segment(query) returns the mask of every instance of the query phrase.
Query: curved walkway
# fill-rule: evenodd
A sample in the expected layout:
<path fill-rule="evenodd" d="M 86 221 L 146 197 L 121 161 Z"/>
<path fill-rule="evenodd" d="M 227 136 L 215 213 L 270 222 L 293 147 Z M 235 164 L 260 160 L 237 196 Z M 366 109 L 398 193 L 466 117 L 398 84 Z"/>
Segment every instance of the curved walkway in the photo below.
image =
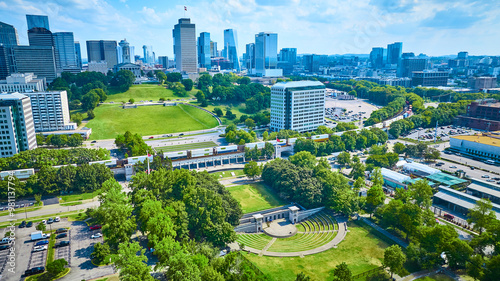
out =
<path fill-rule="evenodd" d="M 315 254 L 334 248 L 342 241 L 343 241 L 346 235 L 347 231 L 347 219 L 342 216 L 334 216 L 337 222 L 339 227 L 338 234 L 330 242 L 319 247 L 314 249 L 304 251 L 294 252 L 270 252 L 266 250 L 277 240 L 275 238 L 270 241 L 268 245 L 265 246 L 263 250 L 259 250 L 255 249 L 245 246 L 246 251 L 260 255 L 276 257 L 290 257 L 303 256 Z"/>

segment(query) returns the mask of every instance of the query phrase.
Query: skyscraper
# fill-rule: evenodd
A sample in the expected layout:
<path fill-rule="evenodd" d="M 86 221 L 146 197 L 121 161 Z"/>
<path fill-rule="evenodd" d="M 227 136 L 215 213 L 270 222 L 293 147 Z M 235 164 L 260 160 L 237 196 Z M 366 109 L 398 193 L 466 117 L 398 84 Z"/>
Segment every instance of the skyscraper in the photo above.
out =
<path fill-rule="evenodd" d="M 41 27 L 35 27 L 28 30 L 28 35 L 29 45 L 32 46 L 55 46 L 54 38 L 52 32 L 49 30 L 45 28 Z"/>
<path fill-rule="evenodd" d="M 319 72 L 320 62 L 320 55 L 312 54 L 308 55 L 303 55 L 302 59 L 302 63 L 304 67 L 304 71 L 305 70 L 311 73 L 315 73 Z"/>
<path fill-rule="evenodd" d="M 402 42 L 395 42 L 395 43 L 387 45 L 387 63 L 390 64 L 397 64 L 400 58 L 401 58 L 402 50 Z"/>
<path fill-rule="evenodd" d="M 210 37 L 210 33 L 206 32 L 202 32 L 198 38 L 198 59 L 199 67 L 210 69 L 211 67 L 211 63 L 210 42 L 211 44 Z"/>
<path fill-rule="evenodd" d="M 189 18 L 181 18 L 178 22 L 174 27 L 173 32 L 174 49 L 174 53 L 176 68 L 180 71 L 191 73 L 197 73 L 197 56 L 196 39 L 196 35 L 195 24 L 191 23 Z"/>
<path fill-rule="evenodd" d="M 75 41 L 75 51 L 77 63 L 77 67 L 80 69 L 82 69 L 82 63 L 81 48 L 80 43 L 77 41 Z"/>
<path fill-rule="evenodd" d="M 2 22 L 0 22 L 0 80 L 4 79 L 12 73 L 16 72 L 14 61 L 13 52 L 13 47 L 19 45 L 19 41 L 17 31 L 13 26 Z"/>
<path fill-rule="evenodd" d="M 158 59 L 159 60 L 159 64 L 161 64 L 163 68 L 168 69 L 169 67 L 169 61 L 167 56 L 159 56 Z"/>
<path fill-rule="evenodd" d="M 72 32 L 58 32 L 53 34 L 55 44 L 55 48 L 59 58 L 60 67 L 64 69 L 70 68 L 79 69 L 76 54 L 74 37 Z"/>
<path fill-rule="evenodd" d="M 32 29 L 33 28 L 44 28 L 48 30 L 50 30 L 49 25 L 48 16 L 40 15 L 26 15 L 28 30 Z"/>
<path fill-rule="evenodd" d="M 37 147 L 35 130 L 33 120 L 30 98 L 25 95 L 17 93 L 10 94 L 0 94 L 0 122 L 2 125 L 3 130 L 0 131 L 0 157 L 10 157 L 22 151 L 34 149 Z"/>
<path fill-rule="evenodd" d="M 259 76 L 282 76 L 282 70 L 277 68 L 277 64 L 278 60 L 277 57 L 278 49 L 277 47 L 278 37 L 277 33 L 272 33 L 262 32 L 255 35 L 255 74 Z"/>
<path fill-rule="evenodd" d="M 248 73 L 253 73 L 251 72 L 255 70 L 255 43 L 248 43 L 250 44 L 246 44 L 246 48 L 245 57 L 246 68 L 248 71 Z"/>
<path fill-rule="evenodd" d="M 382 68 L 384 65 L 384 48 L 378 47 L 374 47 L 370 53 L 370 58 L 371 66 L 374 68 Z"/>
<path fill-rule="evenodd" d="M 224 45 L 223 56 L 227 59 L 232 63 L 233 67 L 236 71 L 240 71 L 240 67 L 239 62 L 237 51 L 237 34 L 235 30 L 231 29 L 227 29 L 225 30 L 224 31 Z"/>
<path fill-rule="evenodd" d="M 211 57 L 217 57 L 218 55 L 217 46 L 217 42 L 211 41 L 210 42 L 210 51 Z"/>
<path fill-rule="evenodd" d="M 118 51 L 118 63 L 130 63 L 131 61 L 131 52 L 129 43 L 124 39 L 119 42 Z"/>
<path fill-rule="evenodd" d="M 87 53 L 89 62 L 95 62 L 106 61 L 108 69 L 112 69 L 118 63 L 117 52 L 117 45 L 116 41 L 96 40 L 91 40 L 86 42 L 87 46 Z"/>
<path fill-rule="evenodd" d="M 279 61 L 287 62 L 292 65 L 296 65 L 297 49 L 295 48 L 282 48 L 280 51 L 279 57 Z"/>
<path fill-rule="evenodd" d="M 425 70 L 427 65 L 427 59 L 423 58 L 412 57 L 407 55 L 405 55 L 405 57 L 401 59 L 399 64 L 398 67 L 397 76 L 400 77 L 407 77 L 412 78 L 413 74 L 413 72 Z"/>
<path fill-rule="evenodd" d="M 17 72 L 22 73 L 33 73 L 39 77 L 46 77 L 47 83 L 51 83 L 55 79 L 57 74 L 57 70 L 55 48 L 51 46 L 17 46 L 13 47 L 13 51 L 16 62 Z"/>

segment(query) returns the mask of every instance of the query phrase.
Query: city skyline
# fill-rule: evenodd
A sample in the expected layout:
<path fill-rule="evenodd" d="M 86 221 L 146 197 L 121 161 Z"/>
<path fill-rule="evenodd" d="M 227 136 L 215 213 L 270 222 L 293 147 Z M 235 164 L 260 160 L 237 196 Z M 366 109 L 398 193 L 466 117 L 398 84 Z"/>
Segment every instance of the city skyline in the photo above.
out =
<path fill-rule="evenodd" d="M 339 1 L 289 2 L 279 0 L 269 1 L 221 1 L 213 4 L 208 1 L 171 1 L 164 3 L 157 1 L 147 4 L 125 0 L 91 1 L 73 0 L 63 4 L 51 0 L 40 2 L 28 0 L 18 0 L 10 2 L 0 1 L 0 15 L 6 23 L 13 25 L 18 31 L 21 45 L 28 44 L 26 14 L 48 15 L 52 32 L 73 32 L 76 41 L 84 42 L 88 40 L 120 40 L 124 38 L 133 46 L 153 45 L 156 55 L 173 57 L 173 44 L 171 36 L 164 36 L 181 17 L 188 17 L 197 26 L 197 36 L 202 32 L 210 32 L 212 41 L 217 42 L 222 47 L 224 29 L 235 29 L 238 34 L 238 54 L 241 58 L 245 45 L 254 41 L 254 36 L 260 32 L 271 32 L 279 34 L 278 48 L 296 48 L 299 54 L 313 53 L 318 54 L 369 54 L 372 47 L 383 47 L 392 42 L 404 42 L 403 52 L 425 53 L 430 56 L 451 55 L 466 50 L 472 55 L 496 55 L 500 28 L 498 6 L 482 1 L 470 3 L 466 1 L 407 1 L 400 4 L 390 4 L 395 1 L 368 0 L 345 4 Z M 82 54 L 86 54 L 86 46 L 82 44 Z"/>

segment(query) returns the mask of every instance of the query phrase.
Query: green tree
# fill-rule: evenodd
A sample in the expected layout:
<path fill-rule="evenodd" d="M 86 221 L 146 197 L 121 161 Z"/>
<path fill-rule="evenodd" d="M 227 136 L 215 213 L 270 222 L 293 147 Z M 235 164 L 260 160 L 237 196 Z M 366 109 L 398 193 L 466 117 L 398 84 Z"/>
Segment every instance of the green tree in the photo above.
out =
<path fill-rule="evenodd" d="M 83 119 L 83 115 L 80 113 L 76 113 L 72 115 L 71 116 L 71 120 L 76 123 L 77 123 L 78 127 L 80 125 Z"/>
<path fill-rule="evenodd" d="M 352 273 L 345 262 L 340 263 L 342 264 L 337 265 L 333 272 L 334 278 L 333 280 L 336 281 L 353 281 L 353 278 Z"/>
<path fill-rule="evenodd" d="M 41 231 L 45 231 L 46 229 L 46 224 L 41 222 L 36 226 L 37 231 L 38 230 Z"/>
<path fill-rule="evenodd" d="M 67 145 L 71 147 L 77 147 L 82 145 L 83 143 L 83 138 L 80 134 L 76 133 L 74 134 L 72 134 L 68 139 Z"/>
<path fill-rule="evenodd" d="M 262 155 L 266 157 L 266 159 L 271 159 L 273 156 L 275 152 L 275 148 L 271 143 L 267 142 L 266 141 L 264 148 L 262 150 Z"/>
<path fill-rule="evenodd" d="M 250 129 L 251 131 L 254 127 L 255 128 L 256 125 L 253 119 L 249 118 L 248 117 L 245 121 L 245 123 L 246 127 Z"/>
<path fill-rule="evenodd" d="M 178 72 L 172 72 L 167 74 L 167 81 L 170 82 L 181 82 L 182 78 L 182 74 Z"/>
<path fill-rule="evenodd" d="M 309 276 L 305 275 L 303 272 L 299 272 L 301 273 L 297 274 L 295 281 L 309 281 L 311 280 Z"/>
<path fill-rule="evenodd" d="M 403 144 L 399 142 L 398 142 L 394 144 L 393 151 L 398 154 L 400 154 L 404 153 L 404 152 L 406 148 L 407 147 Z"/>
<path fill-rule="evenodd" d="M 98 104 L 100 100 L 99 96 L 98 95 L 95 91 L 96 90 L 92 90 L 86 94 L 82 97 L 82 109 L 85 111 L 93 110 Z"/>
<path fill-rule="evenodd" d="M 373 185 L 367 192 L 366 203 L 366 207 L 367 209 L 370 213 L 370 215 L 374 212 L 376 208 L 384 204 L 385 199 L 385 195 L 384 193 L 381 185 Z"/>
<path fill-rule="evenodd" d="M 117 87 L 123 92 L 127 91 L 133 84 L 135 80 L 135 75 L 129 70 L 119 70 L 119 71 L 115 73 L 110 81 L 110 85 L 113 86 Z"/>
<path fill-rule="evenodd" d="M 471 257 L 469 262 L 467 264 L 467 274 L 476 280 L 481 280 L 483 275 L 483 269 L 482 265 L 484 264 L 484 258 L 480 255 L 476 254 Z"/>
<path fill-rule="evenodd" d="M 370 176 L 371 180 L 373 184 L 374 185 L 378 185 L 382 186 L 384 184 L 384 180 L 382 175 L 381 173 L 381 169 L 379 168 L 375 168 Z"/>
<path fill-rule="evenodd" d="M 494 211 L 492 211 L 492 202 L 488 199 L 480 199 L 476 204 L 473 209 L 469 211 L 468 217 L 467 221 L 469 224 L 474 223 L 473 229 L 478 230 L 481 235 L 484 228 L 491 224 L 492 222 L 496 220 L 496 216 Z"/>
<path fill-rule="evenodd" d="M 150 275 L 151 268 L 146 264 L 148 258 L 144 255 L 145 251 L 138 242 L 125 242 L 120 245 L 116 256 L 115 265 L 119 270 L 119 274 L 120 280 L 133 281 L 138 281 L 142 280 L 147 281 L 151 281 L 155 279 Z"/>
<path fill-rule="evenodd" d="M 216 107 L 216 109 L 215 107 L 213 111 L 218 117 L 222 117 L 224 115 L 222 110 L 220 108 Z"/>
<path fill-rule="evenodd" d="M 182 83 L 184 86 L 186 91 L 190 92 L 193 88 L 194 83 L 191 79 L 187 78 L 189 79 L 184 79 L 183 78 Z"/>
<path fill-rule="evenodd" d="M 131 98 L 130 100 L 129 98 L 129 103 L 134 104 L 135 103 L 135 99 Z"/>
<path fill-rule="evenodd" d="M 345 166 L 350 164 L 351 160 L 351 156 L 349 152 L 344 152 L 346 151 L 342 152 L 337 156 L 337 161 L 340 165 Z"/>
<path fill-rule="evenodd" d="M 64 259 L 62 258 L 53 261 L 47 264 L 46 268 L 47 272 L 50 276 L 56 276 L 60 273 L 64 271 L 64 267 L 69 263 Z"/>
<path fill-rule="evenodd" d="M 262 172 L 262 168 L 258 165 L 258 163 L 254 161 L 250 161 L 249 163 L 245 164 L 243 171 L 247 177 L 252 178 L 252 180 L 255 180 L 256 177 L 260 176 Z"/>
<path fill-rule="evenodd" d="M 427 180 L 423 180 L 421 179 L 410 185 L 410 192 L 412 197 L 419 206 L 428 209 L 432 204 L 433 189 L 430 186 Z"/>
<path fill-rule="evenodd" d="M 313 169 L 317 162 L 316 157 L 309 152 L 307 151 L 301 151 L 289 157 L 290 162 L 297 166 L 302 167 Z"/>
<path fill-rule="evenodd" d="M 34 197 L 37 205 L 40 205 L 41 201 L 41 196 L 42 198 L 41 194 L 35 194 Z"/>
<path fill-rule="evenodd" d="M 40 146 L 44 145 L 45 141 L 45 137 L 41 134 L 36 134 L 36 141 L 38 146 Z"/>
<path fill-rule="evenodd" d="M 384 261 L 383 263 L 385 267 L 389 268 L 389 270 L 391 274 L 391 279 L 393 275 L 393 273 L 397 273 L 402 269 L 404 264 L 406 261 L 406 257 L 401 248 L 399 245 L 393 245 L 385 249 L 384 254 Z"/>
<path fill-rule="evenodd" d="M 354 162 L 352 171 L 351 171 L 350 175 L 353 179 L 357 179 L 361 177 L 364 179 L 365 177 L 365 173 L 366 167 L 363 163 L 359 162 Z"/>
<path fill-rule="evenodd" d="M 108 244 L 106 243 L 97 243 L 95 244 L 94 245 L 94 249 L 91 255 L 91 258 L 94 259 L 97 264 L 99 264 L 103 263 L 105 258 L 109 255 L 111 254 L 110 248 Z"/>

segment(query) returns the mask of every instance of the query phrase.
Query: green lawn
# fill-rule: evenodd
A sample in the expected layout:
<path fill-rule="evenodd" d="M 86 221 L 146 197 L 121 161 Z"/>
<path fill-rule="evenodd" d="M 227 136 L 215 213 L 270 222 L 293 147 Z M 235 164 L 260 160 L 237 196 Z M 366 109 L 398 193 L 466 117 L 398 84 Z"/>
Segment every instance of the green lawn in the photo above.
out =
<path fill-rule="evenodd" d="M 188 144 L 176 145 L 160 147 L 155 147 L 156 152 L 168 152 L 184 150 L 193 149 L 205 148 L 218 146 L 217 144 L 211 141 L 206 141 L 208 142 L 201 142 Z"/>
<path fill-rule="evenodd" d="M 108 97 L 105 102 L 128 102 L 132 98 L 137 102 L 144 100 L 148 100 L 159 101 L 160 98 L 171 99 L 171 100 L 182 99 L 186 99 L 191 98 L 191 96 L 185 97 L 179 97 L 174 95 L 172 90 L 167 89 L 163 86 L 156 85 L 150 84 L 143 84 L 141 85 L 133 85 L 129 90 L 125 92 L 121 92 L 114 88 L 110 88 L 109 91 Z"/>
<path fill-rule="evenodd" d="M 206 129 L 215 127 L 219 124 L 216 119 L 208 113 L 193 107 L 187 105 L 169 106 L 141 106 L 134 108 L 123 109 L 120 105 L 108 105 L 104 104 L 94 109 L 95 117 L 87 123 L 87 127 L 92 128 L 91 140 L 102 139 L 114 139 L 119 134 L 124 134 L 127 130 L 142 135 L 152 135 L 190 131 Z"/>
<path fill-rule="evenodd" d="M 332 280 L 334 267 L 343 262 L 347 263 L 349 268 L 354 275 L 364 272 L 382 265 L 384 249 L 390 245 L 373 235 L 374 230 L 370 228 L 365 228 L 355 223 L 349 223 L 349 231 L 344 241 L 339 244 L 338 247 L 318 254 L 302 257 L 283 258 L 260 256 L 253 254 L 245 253 L 246 257 L 262 270 L 264 273 L 269 274 L 277 281 L 287 280 L 294 280 L 298 273 L 303 272 L 314 280 Z"/>
<path fill-rule="evenodd" d="M 239 123 L 239 118 L 243 115 L 247 115 L 249 116 L 253 114 L 251 114 L 245 113 L 245 108 L 246 108 L 244 103 L 239 104 L 223 103 L 221 103 L 217 104 L 212 102 L 206 107 L 203 108 L 207 110 L 213 112 L 214 108 L 218 107 L 222 110 L 225 115 L 226 111 L 226 107 L 227 109 L 229 107 L 232 112 L 232 113 L 236 115 L 236 119 L 232 120 L 228 120 L 227 118 L 223 117 L 222 116 L 221 120 L 224 125 L 228 125 L 233 123 L 234 121 L 238 120 Z M 199 106 L 200 104 L 196 102 L 191 102 Z"/>
<path fill-rule="evenodd" d="M 251 183 L 253 184 L 241 185 L 237 186 L 227 187 L 228 190 L 231 194 L 240 204 L 242 208 L 243 213 L 248 213 L 271 208 L 284 205 L 287 203 L 281 199 L 270 189 L 264 185 L 260 183 Z"/>
<path fill-rule="evenodd" d="M 85 193 L 71 194 L 63 195 L 59 197 L 63 199 L 59 201 L 61 202 L 59 203 L 71 202 L 85 200 L 93 199 L 95 197 L 99 195 L 100 190 L 95 190 L 97 191 Z"/>
<path fill-rule="evenodd" d="M 415 280 L 426 281 L 453 281 L 454 279 L 446 275 L 442 274 L 434 274 L 429 276 L 417 279 Z"/>
<path fill-rule="evenodd" d="M 236 177 L 244 175 L 243 169 L 239 169 L 237 170 L 231 170 L 223 171 L 219 172 L 211 173 L 211 175 L 214 175 L 217 179 L 233 177 L 231 173 L 232 172 L 234 173 Z"/>

